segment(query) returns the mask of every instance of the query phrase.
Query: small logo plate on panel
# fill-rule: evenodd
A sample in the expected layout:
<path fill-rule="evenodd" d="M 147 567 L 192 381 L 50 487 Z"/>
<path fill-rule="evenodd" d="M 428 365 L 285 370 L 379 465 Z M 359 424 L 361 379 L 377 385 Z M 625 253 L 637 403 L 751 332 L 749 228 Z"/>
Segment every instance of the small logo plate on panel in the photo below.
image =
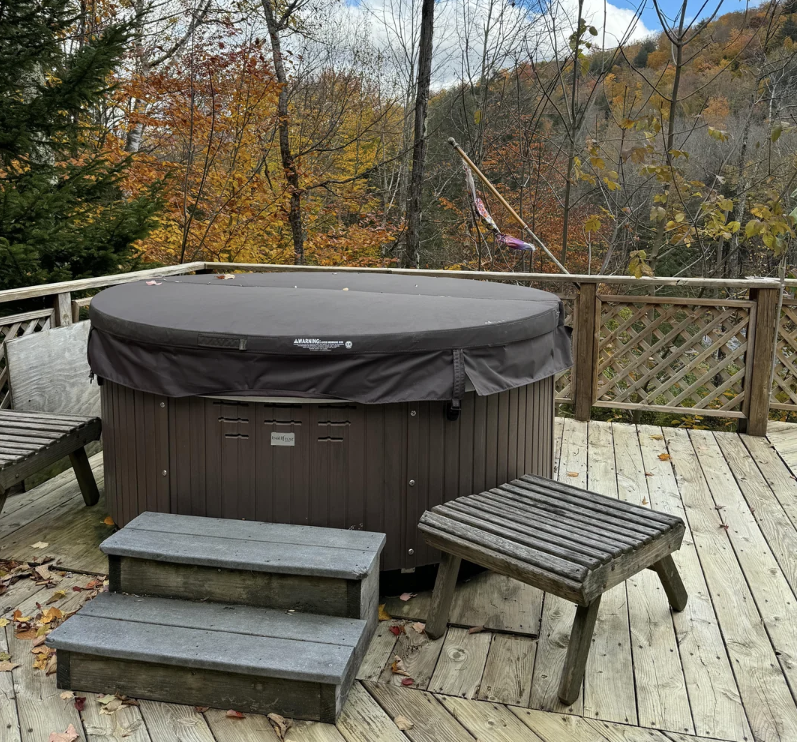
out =
<path fill-rule="evenodd" d="M 295 447 L 295 433 L 275 432 L 271 432 L 271 446 L 286 446 Z"/>

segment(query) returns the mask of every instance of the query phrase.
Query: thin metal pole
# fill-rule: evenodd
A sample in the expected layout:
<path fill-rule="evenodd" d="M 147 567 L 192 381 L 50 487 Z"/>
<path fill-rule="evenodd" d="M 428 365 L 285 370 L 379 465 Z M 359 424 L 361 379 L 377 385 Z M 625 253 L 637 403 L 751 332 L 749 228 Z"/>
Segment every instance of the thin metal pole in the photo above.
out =
<path fill-rule="evenodd" d="M 560 270 L 567 275 L 569 272 L 556 258 L 542 241 L 528 226 L 512 207 L 467 155 L 458 144 L 454 138 L 450 137 L 448 142 L 457 152 L 463 160 L 476 174 L 488 189 L 502 204 L 507 209 L 517 222 L 537 243 Z"/>

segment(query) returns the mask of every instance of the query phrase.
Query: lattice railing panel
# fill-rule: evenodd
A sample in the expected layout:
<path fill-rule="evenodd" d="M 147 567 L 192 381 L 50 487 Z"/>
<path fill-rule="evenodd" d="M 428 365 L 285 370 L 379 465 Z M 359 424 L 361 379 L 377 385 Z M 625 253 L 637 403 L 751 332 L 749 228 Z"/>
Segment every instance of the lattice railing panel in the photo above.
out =
<path fill-rule="evenodd" d="M 797 411 L 797 299 L 784 299 L 781 313 L 774 368 L 773 382 L 771 392 L 771 408 Z"/>
<path fill-rule="evenodd" d="M 10 388 L 8 378 L 8 372 L 5 353 L 5 341 L 24 336 L 46 329 L 51 326 L 54 310 L 50 309 L 44 309 L 22 314 L 0 317 L 0 408 L 9 408 L 11 401 Z"/>
<path fill-rule="evenodd" d="M 660 408 L 684 408 L 740 412 L 744 396 L 744 380 L 752 302 L 731 300 L 710 304 L 697 300 L 660 299 L 656 297 L 613 297 L 602 297 L 599 354 L 597 374 L 597 399 L 601 402 L 632 406 Z"/>
<path fill-rule="evenodd" d="M 556 376 L 555 381 L 555 394 L 557 402 L 566 403 L 572 402 L 572 378 L 571 369 L 567 369 Z M 575 297 L 560 296 L 563 303 L 565 314 L 565 324 L 573 328 L 575 320 L 574 315 Z"/>

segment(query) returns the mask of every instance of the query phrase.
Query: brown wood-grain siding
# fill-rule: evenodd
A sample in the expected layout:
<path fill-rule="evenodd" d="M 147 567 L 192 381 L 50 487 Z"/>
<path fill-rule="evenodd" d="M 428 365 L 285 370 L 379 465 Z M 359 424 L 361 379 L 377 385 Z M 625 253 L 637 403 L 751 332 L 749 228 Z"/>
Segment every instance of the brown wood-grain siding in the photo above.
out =
<path fill-rule="evenodd" d="M 244 402 L 195 397 L 172 399 L 135 391 L 105 381 L 102 388 L 106 498 L 113 519 L 120 527 L 145 510 L 218 517 L 373 530 L 388 535 L 382 569 L 411 568 L 436 562 L 439 555 L 422 540 L 416 526 L 424 510 L 460 496 L 489 489 L 526 473 L 551 477 L 553 460 L 554 391 L 552 378 L 488 397 L 466 394 L 459 421 L 446 420 L 444 403 L 434 402 L 364 405 L 347 402 L 315 404 Z M 295 433 L 295 446 L 271 446 L 271 432 Z"/>

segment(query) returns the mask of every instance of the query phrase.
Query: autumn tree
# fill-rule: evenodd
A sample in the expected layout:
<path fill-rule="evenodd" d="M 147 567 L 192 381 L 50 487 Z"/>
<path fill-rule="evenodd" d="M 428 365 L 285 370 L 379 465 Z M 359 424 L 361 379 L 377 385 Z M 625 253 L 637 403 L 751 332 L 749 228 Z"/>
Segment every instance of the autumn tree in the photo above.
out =
<path fill-rule="evenodd" d="M 121 187 L 131 163 L 108 142 L 114 136 L 100 125 L 95 114 L 107 105 L 112 94 L 110 82 L 130 39 L 130 27 L 111 24 L 95 35 L 79 28 L 80 7 L 69 0 L 0 0 L 0 157 L 0 287 L 4 288 L 117 272 L 134 258 L 133 242 L 148 233 L 160 202 L 151 182 L 133 199 Z M 68 51 L 66 41 L 81 33 L 80 43 Z"/>

